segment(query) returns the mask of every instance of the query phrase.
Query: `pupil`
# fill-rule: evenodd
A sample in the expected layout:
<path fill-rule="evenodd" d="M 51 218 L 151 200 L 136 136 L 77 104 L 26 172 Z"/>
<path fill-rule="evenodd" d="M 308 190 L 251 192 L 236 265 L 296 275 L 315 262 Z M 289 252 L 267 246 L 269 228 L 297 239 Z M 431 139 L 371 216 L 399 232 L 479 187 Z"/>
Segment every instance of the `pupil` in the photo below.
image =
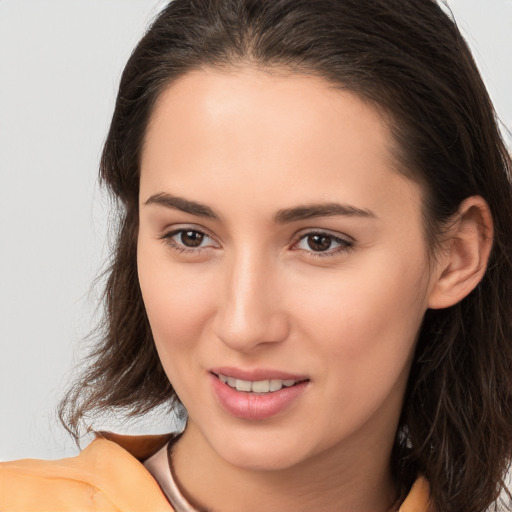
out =
<path fill-rule="evenodd" d="M 326 236 L 318 235 L 309 235 L 308 238 L 308 245 L 312 250 L 317 251 L 325 251 L 329 249 L 331 245 L 331 238 Z"/>
<path fill-rule="evenodd" d="M 181 234 L 181 240 L 184 245 L 190 247 L 196 247 L 200 245 L 204 239 L 204 235 L 202 233 L 195 231 L 186 231 Z"/>

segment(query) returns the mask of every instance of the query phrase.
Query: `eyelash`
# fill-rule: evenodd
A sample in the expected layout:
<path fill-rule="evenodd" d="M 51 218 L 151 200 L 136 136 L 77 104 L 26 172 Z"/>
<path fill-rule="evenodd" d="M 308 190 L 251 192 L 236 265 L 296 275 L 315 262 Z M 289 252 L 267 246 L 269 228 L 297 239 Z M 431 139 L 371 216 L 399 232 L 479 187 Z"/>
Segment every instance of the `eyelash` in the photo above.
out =
<path fill-rule="evenodd" d="M 299 236 L 297 240 L 292 244 L 292 248 L 298 247 L 298 245 L 309 237 L 316 236 L 327 238 L 332 242 L 340 245 L 333 249 L 329 248 L 324 251 L 318 251 L 302 249 L 296 249 L 302 251 L 310 257 L 315 258 L 320 257 L 322 258 L 335 256 L 341 253 L 346 253 L 354 249 L 354 241 L 346 239 L 325 231 L 310 231 Z M 195 233 L 202 235 L 207 239 L 213 239 L 206 233 L 198 229 L 184 228 L 180 228 L 163 234 L 160 238 L 164 244 L 181 254 L 186 253 L 192 253 L 197 254 L 212 247 L 187 247 L 176 242 L 173 238 L 177 235 L 188 232 Z"/>

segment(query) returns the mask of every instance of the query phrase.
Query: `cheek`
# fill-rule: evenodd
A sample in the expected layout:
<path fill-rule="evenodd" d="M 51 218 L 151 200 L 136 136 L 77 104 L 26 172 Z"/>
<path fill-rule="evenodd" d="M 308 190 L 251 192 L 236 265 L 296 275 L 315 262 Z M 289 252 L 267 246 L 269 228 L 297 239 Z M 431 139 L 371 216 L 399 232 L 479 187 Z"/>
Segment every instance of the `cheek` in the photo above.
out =
<path fill-rule="evenodd" d="M 369 272 L 358 278 L 356 274 L 332 287 L 325 293 L 312 296 L 309 307 L 302 310 L 304 335 L 311 343 L 310 349 L 315 351 L 317 362 L 323 364 L 319 379 L 324 388 L 331 414 L 326 420 L 332 433 L 338 431 L 341 417 L 348 431 L 372 419 L 393 417 L 400 409 L 414 351 L 416 338 L 424 312 L 424 306 L 418 298 L 417 275 L 412 275 L 405 283 L 403 272 L 394 272 L 385 275 Z"/>
<path fill-rule="evenodd" d="M 208 272 L 204 271 L 200 268 L 194 268 L 192 273 L 191 266 L 182 265 L 179 269 L 163 251 L 150 250 L 147 243 L 139 242 L 138 251 L 138 275 L 144 302 L 157 348 L 163 359 L 169 359 L 166 355 L 171 352 L 191 348 L 200 337 L 200 333 L 206 326 L 211 311 L 213 286 L 209 282 Z"/>
<path fill-rule="evenodd" d="M 300 322 L 306 339 L 312 340 L 328 366 L 337 366 L 335 373 L 343 382 L 368 382 L 370 386 L 378 379 L 384 379 L 389 385 L 400 375 L 410 358 L 426 307 L 427 278 L 423 253 L 409 255 L 383 251 L 370 261 L 363 261 L 333 276 L 327 276 L 314 288 L 310 288 L 308 293 L 296 294 L 307 298 L 298 303 Z"/>
<path fill-rule="evenodd" d="M 176 268 L 167 257 L 159 257 L 156 251 L 149 251 L 142 242 L 138 249 L 138 274 L 144 302 L 158 354 L 165 372 L 180 400 L 184 403 L 190 403 L 192 398 L 189 393 L 197 386 L 195 381 L 198 349 L 199 342 L 211 316 L 211 291 L 213 287 L 209 285 L 206 276 L 200 277 L 197 268 L 193 275 L 187 268 Z"/>

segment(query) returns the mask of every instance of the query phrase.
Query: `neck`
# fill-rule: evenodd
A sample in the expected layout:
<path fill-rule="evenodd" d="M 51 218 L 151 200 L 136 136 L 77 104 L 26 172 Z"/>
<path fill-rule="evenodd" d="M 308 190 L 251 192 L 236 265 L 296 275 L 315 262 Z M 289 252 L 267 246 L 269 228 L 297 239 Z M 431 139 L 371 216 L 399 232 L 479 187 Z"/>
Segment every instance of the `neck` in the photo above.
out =
<path fill-rule="evenodd" d="M 199 510 L 205 509 L 217 512 L 240 510 L 254 512 L 264 510 L 270 512 L 284 512 L 302 510 L 335 510 L 341 512 L 387 512 L 392 510 L 397 496 L 395 483 L 392 478 L 389 463 L 392 443 L 385 449 L 381 441 L 373 446 L 369 443 L 362 447 L 356 443 L 346 443 L 286 469 L 272 470 L 256 470 L 241 468 L 228 463 L 217 455 L 197 430 L 189 426 L 174 448 L 173 459 L 173 471 L 177 483 L 186 498 Z"/>

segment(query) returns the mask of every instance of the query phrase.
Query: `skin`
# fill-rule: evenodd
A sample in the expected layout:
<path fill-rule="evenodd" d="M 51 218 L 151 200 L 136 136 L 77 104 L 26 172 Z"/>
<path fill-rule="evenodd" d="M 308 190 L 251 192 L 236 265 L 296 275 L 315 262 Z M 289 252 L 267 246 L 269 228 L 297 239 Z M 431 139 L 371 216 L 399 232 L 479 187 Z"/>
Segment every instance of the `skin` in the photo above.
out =
<path fill-rule="evenodd" d="M 170 381 L 189 414 L 186 430 L 174 450 L 173 467 L 179 486 L 192 503 L 218 511 L 268 511 L 331 510 L 357 512 L 389 510 L 397 497 L 390 471 L 390 455 L 420 324 L 427 307 L 445 307 L 468 291 L 460 290 L 448 299 L 440 284 L 459 270 L 472 258 L 449 259 L 465 244 L 450 246 L 434 264 L 429 260 L 421 217 L 422 192 L 419 186 L 396 171 L 390 132 L 379 112 L 352 93 L 336 90 L 319 78 L 276 70 L 269 72 L 248 67 L 229 70 L 204 69 L 192 72 L 172 84 L 159 98 L 147 130 L 141 164 L 138 269 L 141 288 L 159 356 Z M 285 410 L 265 420 L 242 420 L 223 410 L 212 391 L 210 369 L 222 366 L 251 370 L 264 368 L 289 372 L 309 378 L 305 391 Z M 347 205 L 366 214 L 333 213 L 299 218 L 297 207 L 332 204 Z M 180 229 L 204 234 L 198 247 L 188 247 Z M 328 249 L 320 252 L 312 242 L 311 234 L 321 234 Z M 465 207 L 481 220 L 482 204 L 474 201 Z M 192 202 L 202 205 L 204 209 L 186 212 Z M 189 202 L 176 202 L 168 197 L 180 197 Z"/>

